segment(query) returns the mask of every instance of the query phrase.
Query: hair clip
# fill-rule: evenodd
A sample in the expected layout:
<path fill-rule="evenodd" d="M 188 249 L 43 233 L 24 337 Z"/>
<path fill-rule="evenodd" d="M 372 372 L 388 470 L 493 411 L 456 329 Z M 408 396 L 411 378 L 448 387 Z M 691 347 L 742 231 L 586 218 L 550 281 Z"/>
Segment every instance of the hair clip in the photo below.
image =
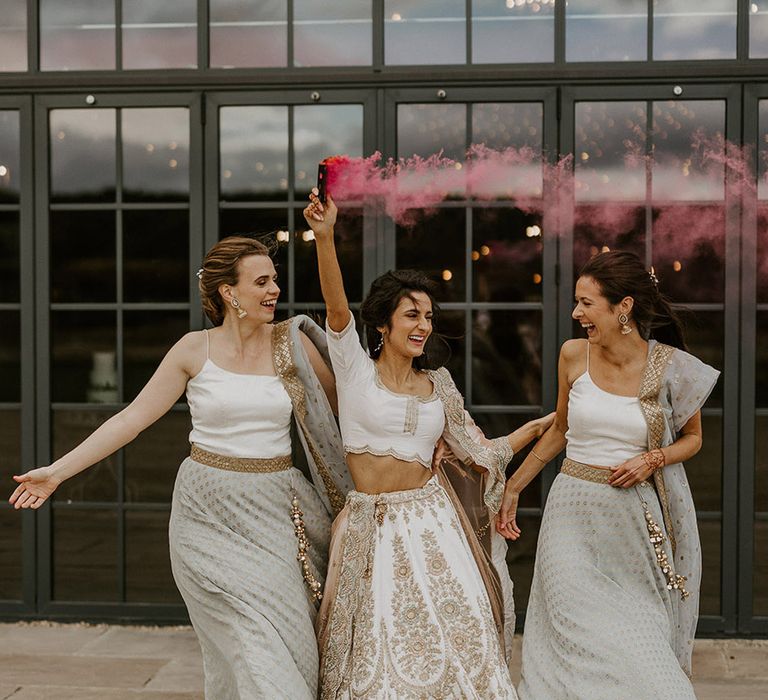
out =
<path fill-rule="evenodd" d="M 197 272 L 196 275 L 198 279 L 202 279 L 203 271 L 204 273 L 204 268 L 200 268 Z"/>
<path fill-rule="evenodd" d="M 657 287 L 659 286 L 659 281 L 656 275 L 653 267 L 652 266 L 650 270 L 648 273 L 649 277 L 653 284 Z"/>

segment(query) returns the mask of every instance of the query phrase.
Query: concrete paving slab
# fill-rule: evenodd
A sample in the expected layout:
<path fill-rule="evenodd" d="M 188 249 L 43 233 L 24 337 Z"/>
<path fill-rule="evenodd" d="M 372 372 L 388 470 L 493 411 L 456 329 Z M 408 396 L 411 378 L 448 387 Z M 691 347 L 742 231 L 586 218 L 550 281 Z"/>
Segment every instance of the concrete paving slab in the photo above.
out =
<path fill-rule="evenodd" d="M 133 688 L 141 688 L 167 663 L 166 659 L 124 658 L 105 658 L 68 655 L 45 655 L 3 654 L 0 658 L 0 684 L 37 685 L 56 685 L 74 687 Z"/>
<path fill-rule="evenodd" d="M 697 700 L 722 700 L 726 698 L 730 700 L 764 700 L 768 695 L 768 685 L 763 682 L 753 682 L 726 680 L 717 681 L 694 682 Z"/>
<path fill-rule="evenodd" d="M 16 693 L 20 686 L 12 685 L 8 685 L 6 686 L 0 686 L 0 700 L 5 700 L 15 693 Z"/>
<path fill-rule="evenodd" d="M 0 650 L 11 650 L 15 653 L 22 654 L 45 654 L 74 653 L 87 644 L 97 639 L 110 628 L 106 625 L 72 624 L 63 625 L 46 622 L 32 622 L 30 623 L 0 623 Z"/>
<path fill-rule="evenodd" d="M 726 654 L 728 669 L 730 677 L 737 677 L 741 679 L 760 679 L 768 681 L 768 643 L 764 640 L 748 640 L 743 644 L 730 648 Z M 768 682 L 765 687 L 768 688 Z"/>
<path fill-rule="evenodd" d="M 728 674 L 728 663 L 726 657 L 725 647 L 720 640 L 697 640 L 694 647 L 692 663 L 694 678 L 702 680 L 712 678 L 725 678 Z"/>
<path fill-rule="evenodd" d="M 202 658 L 190 658 L 186 659 L 174 659 L 162 667 L 145 686 L 146 690 L 188 692 L 201 691 L 204 687 L 204 679 Z"/>
<path fill-rule="evenodd" d="M 138 690 L 91 688 L 72 688 L 61 686 L 29 686 L 22 689 L 14 695 L 11 700 L 204 700 L 204 693 L 174 692 L 162 692 Z"/>
<path fill-rule="evenodd" d="M 82 655 L 127 657 L 164 658 L 172 659 L 190 657 L 202 664 L 199 644 L 192 628 L 187 627 L 111 627 L 105 633 L 81 647 L 77 653 Z"/>

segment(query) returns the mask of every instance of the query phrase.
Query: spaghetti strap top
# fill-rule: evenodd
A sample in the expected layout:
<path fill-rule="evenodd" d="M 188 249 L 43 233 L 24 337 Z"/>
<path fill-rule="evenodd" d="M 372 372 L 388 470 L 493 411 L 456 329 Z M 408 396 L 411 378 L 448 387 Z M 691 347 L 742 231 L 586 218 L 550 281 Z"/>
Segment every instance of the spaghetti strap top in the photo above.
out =
<path fill-rule="evenodd" d="M 280 378 L 275 375 L 260 375 L 236 373 L 221 368 L 210 359 L 210 339 L 206 328 L 206 360 L 200 371 L 187 383 L 186 394 L 192 421 L 189 441 L 210 452 L 226 456 L 252 458 L 272 458 L 291 454 L 290 425 L 292 414 L 292 404 Z"/>

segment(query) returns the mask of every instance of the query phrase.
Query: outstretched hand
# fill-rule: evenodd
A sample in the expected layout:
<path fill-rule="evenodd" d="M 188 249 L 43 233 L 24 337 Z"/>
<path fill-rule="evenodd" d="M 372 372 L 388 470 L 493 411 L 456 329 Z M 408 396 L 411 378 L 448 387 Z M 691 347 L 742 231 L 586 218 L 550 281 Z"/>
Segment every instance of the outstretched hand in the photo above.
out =
<path fill-rule="evenodd" d="M 309 198 L 311 203 L 303 210 L 304 217 L 317 239 L 323 239 L 332 238 L 337 216 L 337 208 L 330 195 L 327 195 L 325 204 L 320 202 L 317 188 L 313 188 Z"/>
<path fill-rule="evenodd" d="M 504 492 L 501 508 L 496 518 L 496 528 L 499 533 L 507 539 L 512 540 L 517 540 L 521 535 L 521 531 L 516 522 L 516 516 L 520 494 L 511 488 L 508 482 Z"/>
<path fill-rule="evenodd" d="M 16 509 L 27 508 L 37 509 L 42 505 L 61 483 L 61 479 L 55 476 L 51 467 L 41 467 L 27 472 L 21 475 L 15 475 L 11 477 L 19 484 L 8 500 Z"/>

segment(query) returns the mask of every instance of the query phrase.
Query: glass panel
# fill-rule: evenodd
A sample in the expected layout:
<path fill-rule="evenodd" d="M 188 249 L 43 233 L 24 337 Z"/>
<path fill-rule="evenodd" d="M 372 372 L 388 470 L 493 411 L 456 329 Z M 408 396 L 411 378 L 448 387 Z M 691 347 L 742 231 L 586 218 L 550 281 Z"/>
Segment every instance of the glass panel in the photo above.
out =
<path fill-rule="evenodd" d="M 189 329 L 189 316 L 187 311 L 125 311 L 123 332 L 124 342 L 124 401 L 132 401 L 155 371 L 166 353 Z"/>
<path fill-rule="evenodd" d="M 757 261 L 757 303 L 768 303 L 768 206 L 762 201 L 757 211 L 757 244 L 758 248 Z"/>
<path fill-rule="evenodd" d="M 115 213 L 111 211 L 53 211 L 50 215 L 51 302 L 109 302 L 116 300 L 116 260 Z"/>
<path fill-rule="evenodd" d="M 617 249 L 635 252 L 643 260 L 645 256 L 645 208 L 641 206 L 605 203 L 603 204 L 577 205 L 574 211 L 574 279 L 590 258 L 602 251 Z M 578 337 L 582 337 L 583 333 L 579 325 Z"/>
<path fill-rule="evenodd" d="M 385 64 L 392 65 L 427 64 L 431 65 L 446 64 L 466 64 L 466 0 L 384 0 L 385 22 Z"/>
<path fill-rule="evenodd" d="M 163 200 L 168 201 L 189 199 L 189 116 L 187 108 L 149 108 L 145 109 L 122 109 L 123 182 L 124 200 L 129 201 Z"/>
<path fill-rule="evenodd" d="M 653 60 L 710 59 L 723 59 L 736 58 L 736 42 L 737 0 L 654 0 Z"/>
<path fill-rule="evenodd" d="M 317 166 L 322 159 L 334 155 L 362 156 L 363 146 L 363 105 L 351 105 L 326 105 L 298 106 L 294 108 L 295 189 L 297 199 L 306 197 L 316 182 Z"/>
<path fill-rule="evenodd" d="M 505 168 L 505 178 L 500 177 L 498 169 L 494 169 L 487 185 L 476 183 L 473 177 L 474 193 L 485 198 L 497 197 L 513 199 L 517 196 L 541 196 L 542 192 L 543 108 L 542 103 L 476 103 L 471 105 L 472 113 L 472 143 L 484 145 L 495 150 L 514 149 L 514 164 Z"/>
<path fill-rule="evenodd" d="M 22 566 L 24 559 L 22 547 L 22 514 L 10 508 L 3 507 L 0 511 L 0 600 L 20 600 L 22 596 Z"/>
<path fill-rule="evenodd" d="M 0 402 L 21 402 L 21 362 L 20 311 L 0 311 L 0 328 L 2 332 L 0 336 Z"/>
<path fill-rule="evenodd" d="M 719 512 L 722 508 L 722 417 L 717 415 L 703 415 L 702 420 L 702 432 L 704 448 L 685 464 L 696 508 L 700 514 L 706 511 Z"/>
<path fill-rule="evenodd" d="M 284 106 L 247 106 L 243 107 L 223 107 L 220 111 L 220 178 L 221 198 L 229 200 L 286 200 L 288 187 L 288 108 Z"/>
<path fill-rule="evenodd" d="M 714 367 L 722 372 L 724 368 L 724 336 L 725 318 L 723 312 L 707 311 L 681 313 L 681 319 L 684 325 L 687 344 L 691 353 L 704 362 Z M 724 380 L 721 376 L 706 404 L 709 407 L 722 407 Z"/>
<path fill-rule="evenodd" d="M 288 211 L 284 209 L 221 209 L 220 214 L 220 238 L 232 235 L 255 236 L 268 245 L 272 251 L 271 255 L 278 275 L 278 284 L 281 289 L 281 297 L 278 303 L 278 308 L 288 302 L 288 289 L 290 272 L 288 259 L 289 245 L 291 238 L 290 228 L 288 222 Z M 315 260 L 311 268 L 316 269 L 317 265 Z M 304 223 L 302 215 L 299 226 Z"/>
<path fill-rule="evenodd" d="M 63 109 L 50 111 L 51 167 L 51 201 L 115 201 L 116 163 L 115 139 L 116 135 L 115 109 L 82 110 L 78 109 Z"/>
<path fill-rule="evenodd" d="M 40 70 L 114 70 L 116 66 L 115 55 L 115 0 L 69 0 L 65 4 L 59 0 L 40 0 Z"/>
<path fill-rule="evenodd" d="M 287 3 L 282 0 L 209 0 L 210 24 L 210 67 L 283 67 L 287 65 Z"/>
<path fill-rule="evenodd" d="M 441 310 L 439 316 L 433 327 L 433 333 L 428 350 L 430 357 L 430 363 L 434 366 L 445 366 L 448 370 L 462 395 L 467 396 L 465 364 L 466 354 L 466 313 L 462 310 Z M 438 296 L 438 302 L 443 300 Z"/>
<path fill-rule="evenodd" d="M 319 4 L 316 0 L 294 0 L 294 66 L 319 66 L 370 65 L 372 61 L 372 5 L 371 0 L 352 2 L 348 0 L 327 0 Z"/>
<path fill-rule="evenodd" d="M 749 33 L 749 50 L 750 58 L 764 58 L 768 57 L 768 0 L 753 0 L 750 2 Z"/>
<path fill-rule="evenodd" d="M 344 287 L 349 300 L 354 302 L 362 300 L 363 244 L 363 212 L 359 209 L 341 209 L 335 228 L 336 236 L 336 251 L 344 277 Z M 308 236 L 306 241 L 303 234 L 307 227 L 300 210 L 296 210 L 295 219 L 299 224 L 294 244 L 295 258 L 295 269 L 301 273 L 296 276 L 295 298 L 297 302 L 323 302 L 317 270 L 317 261 L 314 240 Z"/>
<path fill-rule="evenodd" d="M 541 403 L 541 349 L 542 317 L 539 311 L 478 310 L 473 312 L 472 383 L 472 405 L 521 405 Z"/>
<path fill-rule="evenodd" d="M 647 0 L 570 0 L 566 4 L 566 60 L 570 62 L 589 61 L 645 61 L 647 57 Z"/>
<path fill-rule="evenodd" d="M 758 173 L 758 195 L 759 199 L 768 199 L 768 100 L 759 100 L 758 113 L 759 117 L 758 132 L 758 151 L 759 155 L 757 159 Z"/>
<path fill-rule="evenodd" d="M 702 574 L 700 608 L 700 615 L 721 615 L 721 521 L 717 520 L 699 520 L 698 524 L 700 533 L 702 553 Z"/>
<path fill-rule="evenodd" d="M 754 536 L 754 555 L 753 602 L 755 615 L 768 615 L 768 416 L 763 412 L 756 420 L 756 460 L 754 505 L 755 513 Z M 768 325 L 768 319 L 764 312 L 758 315 L 763 317 L 760 322 L 762 345 L 758 344 L 758 348 L 763 348 L 759 363 L 759 369 L 763 390 L 758 392 L 758 403 L 763 406 L 768 405 L 768 393 L 764 390 L 768 385 Z"/>
<path fill-rule="evenodd" d="M 555 0 L 539 0 L 535 3 L 528 3 L 523 0 L 472 0 L 472 62 L 477 64 L 492 63 L 519 63 L 552 62 L 554 58 L 554 20 Z"/>
<path fill-rule="evenodd" d="M 675 302 L 722 302 L 724 298 L 725 250 L 725 209 L 721 206 L 673 206 L 653 210 L 653 262 L 661 290 Z"/>
<path fill-rule="evenodd" d="M 437 296 L 438 301 L 464 301 L 466 284 L 465 245 L 465 209 L 452 209 L 439 210 L 428 216 L 421 212 L 413 212 L 411 219 L 417 222 L 410 230 L 397 226 L 396 239 L 396 267 L 400 269 L 408 268 L 421 270 L 438 283 L 439 289 Z"/>
<path fill-rule="evenodd" d="M 117 500 L 119 477 L 118 458 L 117 454 L 113 454 L 76 476 L 63 482 L 56 491 L 55 498 L 60 502 L 113 502 Z M 91 409 L 69 410 L 56 410 L 52 412 L 52 459 L 57 459 L 70 451 L 78 445 L 102 424 L 114 414 L 110 411 Z"/>
<path fill-rule="evenodd" d="M 191 427 L 189 413 L 185 411 L 171 411 L 145 430 L 124 448 L 125 480 L 125 502 L 170 503 L 176 474 L 179 465 L 189 454 L 189 434 Z"/>
<path fill-rule="evenodd" d="M 0 14 L 0 44 L 3 48 L 0 54 L 0 71 L 28 71 L 27 48 L 27 0 L 4 0 L 2 16 Z M 0 598 L 4 597 L 0 593 Z"/>
<path fill-rule="evenodd" d="M 466 140 L 466 104 L 399 104 L 397 112 L 397 157 L 406 158 L 416 155 L 426 158 L 442 151 L 445 157 L 460 161 L 464 160 L 467 145 Z"/>
<path fill-rule="evenodd" d="M 180 68 L 197 68 L 197 0 L 164 0 L 161 4 L 154 0 L 122 0 L 123 62 L 123 69 Z"/>
<path fill-rule="evenodd" d="M 125 302 L 187 302 L 189 298 L 190 281 L 189 256 L 189 215 L 187 211 L 169 210 L 123 211 L 123 288 Z"/>
<path fill-rule="evenodd" d="M 118 399 L 117 374 L 115 363 L 116 343 L 116 314 L 110 311 L 53 311 L 51 315 L 51 349 L 52 355 L 51 378 L 51 388 L 52 402 L 116 403 Z"/>
<path fill-rule="evenodd" d="M 0 302 L 20 302 L 20 245 L 19 226 L 20 220 L 18 212 L 7 211 L 9 212 L 0 212 Z"/>
<path fill-rule="evenodd" d="M 183 603 L 174 582 L 171 570 L 168 540 L 169 512 L 134 512 L 128 511 L 125 515 L 126 538 L 125 553 L 126 601 L 131 602 L 174 603 Z"/>
<path fill-rule="evenodd" d="M 575 176 L 574 187 L 576 201 L 617 200 L 644 200 L 646 195 L 646 169 L 645 160 L 647 117 L 645 102 L 578 102 L 575 111 L 575 137 L 574 164 Z"/>
<path fill-rule="evenodd" d="M 117 566 L 117 512 L 104 510 L 55 509 L 53 513 L 53 596 L 55 600 L 114 601 L 118 597 Z"/>
<path fill-rule="evenodd" d="M 20 131 L 19 112 L 15 110 L 0 110 L 0 203 L 19 201 L 20 187 Z"/>
<path fill-rule="evenodd" d="M 757 312 L 756 317 L 756 365 L 755 386 L 756 408 L 761 409 L 768 409 L 768 311 L 762 310 Z"/>
<path fill-rule="evenodd" d="M 10 485 L 11 476 L 18 473 L 22 467 L 21 462 L 21 428 L 20 411 L 12 409 L 0 410 L 0 454 L 4 455 L 0 463 L 0 479 L 4 485 Z"/>
<path fill-rule="evenodd" d="M 724 200 L 725 173 L 722 155 L 725 124 L 725 102 L 721 100 L 705 101 L 654 101 L 652 129 L 654 160 L 652 166 L 652 187 L 654 200 Z"/>
<path fill-rule="evenodd" d="M 472 248 L 473 300 L 478 302 L 531 301 L 540 301 L 542 297 L 542 215 L 525 213 L 515 208 L 473 208 L 473 243 Z M 515 269 L 515 274 L 510 274 L 511 269 Z"/>

